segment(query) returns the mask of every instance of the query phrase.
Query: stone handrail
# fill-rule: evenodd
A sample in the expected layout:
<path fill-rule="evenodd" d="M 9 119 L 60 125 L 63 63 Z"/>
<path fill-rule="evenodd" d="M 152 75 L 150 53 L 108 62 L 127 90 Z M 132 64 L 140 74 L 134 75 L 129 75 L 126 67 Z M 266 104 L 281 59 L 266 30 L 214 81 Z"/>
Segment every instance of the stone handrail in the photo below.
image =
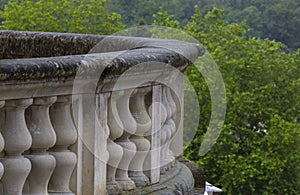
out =
<path fill-rule="evenodd" d="M 143 187 L 148 186 L 150 191 L 152 187 L 172 179 L 167 171 L 185 169 L 174 158 L 181 154 L 182 147 L 183 77 L 181 72 L 199 56 L 205 52 L 201 46 L 180 41 L 130 37 L 84 35 L 76 34 L 0 31 L 0 149 L 1 153 L 0 164 L 0 194 L 78 194 L 76 195 L 138 193 L 143 194 Z M 193 184 L 192 178 L 186 188 L 181 190 L 183 193 L 188 192 Z M 160 184 L 161 192 L 168 189 Z M 153 192 L 159 189 L 153 187 Z"/>

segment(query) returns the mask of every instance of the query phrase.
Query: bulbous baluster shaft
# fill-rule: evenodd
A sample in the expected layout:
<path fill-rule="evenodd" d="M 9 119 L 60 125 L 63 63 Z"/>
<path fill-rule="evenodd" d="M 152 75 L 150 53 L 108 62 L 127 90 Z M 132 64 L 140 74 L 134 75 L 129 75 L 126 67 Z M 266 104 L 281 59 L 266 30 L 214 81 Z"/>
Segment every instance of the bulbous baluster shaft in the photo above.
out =
<path fill-rule="evenodd" d="M 21 195 L 25 181 L 31 169 L 31 164 L 29 160 L 22 155 L 22 153 L 30 148 L 32 141 L 32 139 L 25 122 L 25 109 L 32 103 L 32 99 L 22 99 L 18 100 L 7 100 L 5 103 L 4 110 L 5 120 L 1 130 L 5 143 L 4 150 L 6 155 L 1 160 L 4 167 L 4 174 L 1 180 L 3 184 L 3 193 L 8 195 L 11 194 L 17 195 Z"/>
<path fill-rule="evenodd" d="M 121 90 L 116 92 L 112 92 L 113 94 L 110 98 L 108 102 L 108 124 L 110 132 L 109 133 L 109 137 L 107 143 L 107 147 L 109 154 L 109 158 L 107 166 L 107 189 L 109 194 L 116 194 L 120 192 L 121 188 L 121 187 L 116 180 L 116 174 L 117 168 L 122 158 L 123 154 L 123 150 L 121 146 L 115 143 L 115 140 L 120 137 L 123 133 L 123 126 L 121 121 L 118 121 L 117 115 L 117 110 L 116 101 L 124 94 Z"/>
<path fill-rule="evenodd" d="M 167 117 L 169 117 L 167 123 L 169 127 L 170 131 L 171 137 L 168 143 L 167 144 L 166 156 L 169 161 L 172 162 L 173 162 L 175 158 L 173 153 L 171 149 L 170 150 L 170 145 L 173 138 L 176 132 L 177 128 L 175 123 L 173 117 L 176 111 L 176 106 L 175 102 L 173 98 L 171 89 L 167 88 L 167 92 L 166 97 L 167 97 L 170 109 L 170 116 Z"/>
<path fill-rule="evenodd" d="M 30 133 L 31 133 L 32 139 L 31 154 L 26 156 L 30 159 L 32 166 L 31 171 L 27 179 L 29 187 L 25 193 L 38 194 L 47 194 L 48 188 L 48 183 L 55 167 L 56 163 L 55 158 L 45 151 L 55 144 L 56 138 L 55 132 L 52 126 L 50 119 L 49 107 L 56 101 L 56 97 L 47 97 L 43 98 L 38 98 L 34 99 L 33 104 L 27 109 L 26 114 L 26 119 Z"/>
<path fill-rule="evenodd" d="M 130 135 L 134 134 L 136 130 L 137 127 L 135 119 L 132 116 L 129 107 L 129 103 L 131 92 L 132 91 L 128 90 L 116 101 L 117 112 L 119 120 L 119 125 L 122 125 L 123 133 L 121 137 L 117 139 L 116 138 L 116 143 L 122 147 L 123 149 L 123 155 L 118 167 L 116 174 L 116 181 L 119 183 L 123 190 L 130 190 L 136 187 L 134 183 L 128 176 L 128 171 L 129 165 L 133 158 L 136 152 L 136 147 L 134 143 L 129 140 Z"/>
<path fill-rule="evenodd" d="M 147 132 L 151 129 L 151 120 L 147 112 L 145 104 L 145 97 L 150 90 L 150 88 L 142 88 L 137 90 L 136 92 L 130 100 L 130 108 L 131 112 L 137 123 L 137 129 L 134 135 L 131 136 L 130 139 L 136 146 L 137 150 L 135 155 L 133 159 L 130 164 L 129 169 L 130 170 L 129 174 L 132 180 L 135 182 L 136 186 L 144 186 L 149 184 L 149 180 L 144 173 L 143 167 L 144 161 L 150 149 L 150 142 L 144 137 Z"/>
<path fill-rule="evenodd" d="M 55 146 L 51 149 L 50 154 L 54 156 L 56 160 L 56 166 L 49 183 L 48 191 L 52 194 L 62 194 L 60 193 L 69 194 L 73 194 L 69 187 L 70 182 L 70 178 L 75 167 L 76 163 L 76 154 L 70 151 L 68 147 L 76 142 L 77 138 L 77 132 L 72 118 L 71 111 L 71 96 L 58 96 L 56 103 L 53 104 L 50 110 L 50 115 L 51 121 L 55 131 L 57 137 L 56 141 Z"/>
<path fill-rule="evenodd" d="M 174 121 L 172 118 L 176 110 L 176 105 L 173 99 L 170 88 L 164 87 L 163 86 L 162 95 L 162 103 L 166 109 L 167 115 L 165 122 L 161 130 L 161 164 L 162 170 L 161 168 L 161 173 L 163 173 L 170 168 L 171 164 L 170 164 L 174 159 L 174 157 L 170 149 L 170 145 L 173 137 L 176 131 L 176 126 Z"/>

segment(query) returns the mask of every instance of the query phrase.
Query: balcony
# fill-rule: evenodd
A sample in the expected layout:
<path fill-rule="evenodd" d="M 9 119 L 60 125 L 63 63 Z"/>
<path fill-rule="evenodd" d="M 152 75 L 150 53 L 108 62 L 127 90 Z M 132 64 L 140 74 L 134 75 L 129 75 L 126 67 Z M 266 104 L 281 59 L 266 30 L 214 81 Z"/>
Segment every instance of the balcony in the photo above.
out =
<path fill-rule="evenodd" d="M 182 72 L 199 56 L 203 55 L 204 49 L 200 45 L 172 40 L 165 40 L 144 38 L 53 33 L 43 33 L 8 31 L 0 31 L 0 132 L 0 194 L 9 195 L 29 194 L 27 195 L 48 194 L 80 195 L 101 194 L 193 194 L 195 180 L 189 168 L 178 157 L 182 154 L 184 80 Z"/>

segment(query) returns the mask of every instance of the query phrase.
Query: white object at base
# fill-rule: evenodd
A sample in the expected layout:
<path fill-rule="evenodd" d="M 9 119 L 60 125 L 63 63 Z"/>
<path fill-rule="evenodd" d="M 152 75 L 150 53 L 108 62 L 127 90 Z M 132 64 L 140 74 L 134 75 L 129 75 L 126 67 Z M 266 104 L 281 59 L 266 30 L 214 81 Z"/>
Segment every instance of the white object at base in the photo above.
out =
<path fill-rule="evenodd" d="M 222 192 L 222 190 L 221 189 L 214 186 L 208 182 L 206 182 L 206 185 L 204 195 L 213 195 L 214 192 Z"/>

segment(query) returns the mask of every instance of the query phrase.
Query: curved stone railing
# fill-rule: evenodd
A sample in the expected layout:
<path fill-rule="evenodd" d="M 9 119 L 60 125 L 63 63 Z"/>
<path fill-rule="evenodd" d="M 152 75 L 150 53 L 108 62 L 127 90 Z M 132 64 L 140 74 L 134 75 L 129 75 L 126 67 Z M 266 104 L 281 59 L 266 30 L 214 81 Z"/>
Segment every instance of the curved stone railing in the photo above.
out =
<path fill-rule="evenodd" d="M 178 41 L 128 37 L 112 37 L 72 34 L 20 32 L 14 31 L 0 31 L 0 128 L 1 132 L 0 137 L 0 194 L 75 194 L 79 195 L 98 194 L 131 194 L 153 192 L 168 193 L 168 183 L 178 176 L 184 187 L 176 189 L 184 194 L 192 191 L 193 181 L 191 174 L 185 173 L 188 177 L 180 178 L 180 171 L 188 172 L 185 167 L 174 159 L 182 150 L 183 77 L 181 72 L 199 56 L 205 52 L 201 46 Z"/>

